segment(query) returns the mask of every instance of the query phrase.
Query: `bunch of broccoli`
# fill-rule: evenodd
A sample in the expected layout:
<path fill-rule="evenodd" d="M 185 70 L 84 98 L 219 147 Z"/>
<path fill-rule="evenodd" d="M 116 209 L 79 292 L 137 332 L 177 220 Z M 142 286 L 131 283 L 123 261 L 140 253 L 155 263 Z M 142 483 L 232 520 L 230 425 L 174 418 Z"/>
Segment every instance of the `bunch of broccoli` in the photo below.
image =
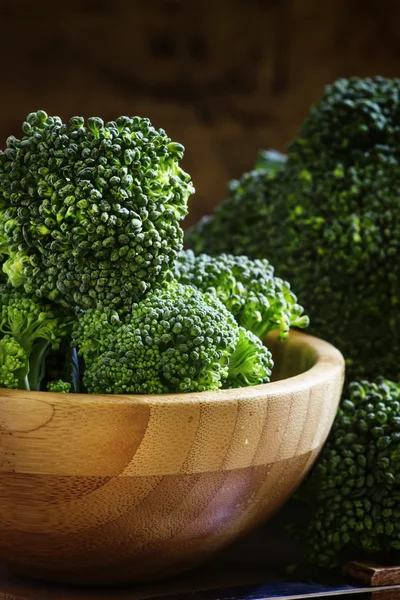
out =
<path fill-rule="evenodd" d="M 188 244 L 195 252 L 244 254 L 252 258 L 266 258 L 273 263 L 279 276 L 289 279 L 297 293 L 302 298 L 311 321 L 311 332 L 335 344 L 346 357 L 348 378 L 382 375 L 394 379 L 399 378 L 398 357 L 400 350 L 400 201 L 400 80 L 377 77 L 372 79 L 342 79 L 326 87 L 321 98 L 311 109 L 298 134 L 288 147 L 287 156 L 264 152 L 254 170 L 228 185 L 228 198 L 220 204 L 212 217 L 204 218 L 187 235 Z"/>
<path fill-rule="evenodd" d="M 218 258 L 201 257 L 202 263 L 183 251 L 183 233 L 180 222 L 187 213 L 188 198 L 194 189 L 189 175 L 178 165 L 185 148 L 171 140 L 162 129 L 155 130 L 148 119 L 124 117 L 105 123 L 99 118 L 74 117 L 66 124 L 40 110 L 27 116 L 21 140 L 11 136 L 0 156 L 0 249 L 3 283 L 0 292 L 1 327 L 0 348 L 0 386 L 63 393 L 82 391 L 98 394 L 193 392 L 261 384 L 270 380 L 273 363 L 271 354 L 261 341 L 273 329 L 279 329 L 282 340 L 291 326 L 304 327 L 309 323 L 288 283 L 278 279 L 268 261 L 253 261 L 244 257 L 222 256 Z"/>
<path fill-rule="evenodd" d="M 228 198 L 188 233 L 189 250 L 184 251 L 181 223 L 194 189 L 189 175 L 178 166 L 185 150 L 147 119 L 123 117 L 107 123 L 98 118 L 73 117 L 68 124 L 41 111 L 28 115 L 21 140 L 11 136 L 0 156 L 0 261 L 2 268 L 0 291 L 0 387 L 63 393 L 82 391 L 93 394 L 155 394 L 197 392 L 267 383 L 274 363 L 263 339 L 274 329 L 285 340 L 291 327 L 305 328 L 309 322 L 288 281 L 305 304 L 314 333 L 335 343 L 346 355 L 349 379 L 359 379 L 347 386 L 333 429 L 321 456 L 299 495 L 313 507 L 313 516 L 302 532 L 309 549 L 309 559 L 319 566 L 335 566 L 348 555 L 400 551 L 400 391 L 398 358 L 400 343 L 400 79 L 342 79 L 326 87 L 285 155 L 272 151 L 260 152 L 253 170 L 228 186 Z"/>
<path fill-rule="evenodd" d="M 342 350 L 347 362 L 347 383 L 338 414 L 328 441 L 309 479 L 299 491 L 298 498 L 305 499 L 312 516 L 306 527 L 296 527 L 308 549 L 308 559 L 313 564 L 326 567 L 336 566 L 348 558 L 355 559 L 367 554 L 385 555 L 400 550 L 400 408 L 400 149 L 400 79 L 364 78 L 339 79 L 326 87 L 321 98 L 311 109 L 298 134 L 290 144 L 285 155 L 270 151 L 261 153 L 253 170 L 228 185 L 228 197 L 217 206 L 213 216 L 205 217 L 187 233 L 188 246 L 197 253 L 220 254 L 246 255 L 253 259 L 270 260 L 281 277 L 288 278 L 304 302 L 311 321 L 311 332 L 332 342 Z"/>

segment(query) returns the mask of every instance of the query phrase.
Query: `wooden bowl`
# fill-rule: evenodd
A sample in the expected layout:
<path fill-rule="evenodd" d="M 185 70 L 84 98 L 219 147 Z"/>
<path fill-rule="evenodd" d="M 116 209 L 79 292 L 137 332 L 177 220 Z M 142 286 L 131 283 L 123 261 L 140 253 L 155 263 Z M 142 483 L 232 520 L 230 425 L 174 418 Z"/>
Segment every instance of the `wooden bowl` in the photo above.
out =
<path fill-rule="evenodd" d="M 273 514 L 290 496 L 311 467 L 331 428 L 343 385 L 344 362 L 341 354 L 327 342 L 293 331 L 286 342 L 278 342 L 273 334 L 266 340 L 275 357 L 274 382 L 260 386 L 214 392 L 153 396 L 67 395 L 0 389 L 0 561 L 18 572 L 43 579 L 75 583 L 109 583 L 155 579 L 194 567 Z"/>

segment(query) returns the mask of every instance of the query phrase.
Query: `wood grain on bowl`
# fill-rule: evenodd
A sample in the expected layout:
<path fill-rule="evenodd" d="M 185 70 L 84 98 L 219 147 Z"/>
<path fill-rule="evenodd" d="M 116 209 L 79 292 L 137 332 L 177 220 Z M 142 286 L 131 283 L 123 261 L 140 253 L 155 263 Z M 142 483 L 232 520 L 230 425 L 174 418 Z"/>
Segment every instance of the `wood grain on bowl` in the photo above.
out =
<path fill-rule="evenodd" d="M 271 515 L 288 499 L 310 468 L 326 438 L 334 418 L 343 383 L 344 361 L 340 353 L 327 343 L 299 332 L 292 332 L 286 342 L 278 342 L 273 334 L 266 340 L 276 360 L 275 376 L 278 380 L 262 386 L 194 394 L 147 396 L 93 396 L 0 390 L 0 561 L 22 573 L 51 580 L 75 582 L 107 582 L 147 580 L 178 572 L 200 563 Z"/>

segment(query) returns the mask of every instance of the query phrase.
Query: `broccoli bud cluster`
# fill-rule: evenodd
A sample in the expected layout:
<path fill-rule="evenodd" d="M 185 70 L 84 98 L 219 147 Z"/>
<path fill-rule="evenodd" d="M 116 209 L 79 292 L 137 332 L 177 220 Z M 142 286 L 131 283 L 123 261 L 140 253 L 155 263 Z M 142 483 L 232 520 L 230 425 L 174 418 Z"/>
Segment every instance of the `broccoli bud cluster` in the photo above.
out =
<path fill-rule="evenodd" d="M 339 79 L 325 86 L 322 96 L 311 108 L 309 114 L 303 122 L 300 133 L 289 146 L 290 153 L 295 153 L 303 162 L 320 164 L 323 159 L 327 165 L 362 163 L 370 164 L 375 156 L 384 155 L 390 163 L 400 158 L 400 79 L 379 77 L 369 78 L 352 77 Z"/>
<path fill-rule="evenodd" d="M 60 380 L 62 379 L 54 381 L 48 382 L 47 387 L 47 391 L 51 392 L 62 393 L 69 393 L 71 388 L 71 383 Z"/>
<path fill-rule="evenodd" d="M 177 165 L 183 154 L 183 146 L 171 141 L 163 130 L 155 130 L 148 119 L 123 117 L 105 124 L 100 118 L 89 118 L 86 124 L 82 117 L 73 117 L 67 126 L 59 117 L 48 116 L 43 110 L 29 115 L 23 126 L 23 138 L 8 137 L 7 147 L 0 155 L 0 249 L 7 255 L 3 268 L 12 286 L 24 286 L 27 293 L 52 300 L 69 307 L 90 308 L 99 304 L 118 307 L 129 306 L 133 299 L 139 299 L 156 283 L 163 280 L 182 246 L 182 232 L 178 222 L 186 215 L 188 197 L 194 190 L 189 176 Z"/>
<path fill-rule="evenodd" d="M 14 389 L 18 389 L 20 381 L 19 378 L 19 373 L 24 369 L 28 359 L 27 354 L 21 345 L 10 335 L 4 335 L 0 340 L 0 387 Z"/>
<path fill-rule="evenodd" d="M 41 110 L 29 114 L 22 127 L 23 137 L 10 136 L 0 154 L 0 261 L 4 284 L 0 292 L 1 329 L 0 344 L 0 376 L 4 386 L 60 392 L 123 393 L 196 392 L 269 382 L 273 362 L 270 353 L 260 340 L 274 328 L 284 340 L 291 326 L 305 327 L 309 322 L 288 283 L 276 277 L 270 263 L 224 255 L 216 259 L 182 252 L 183 234 L 180 223 L 187 213 L 188 198 L 194 191 L 190 177 L 179 165 L 185 149 L 170 139 L 163 129 L 156 130 L 147 118 L 123 116 L 106 123 L 99 117 L 72 117 L 68 123 Z M 260 153 L 259 164 L 273 178 L 286 159 L 281 153 Z"/>
<path fill-rule="evenodd" d="M 314 507 L 314 515 L 306 531 L 302 536 L 307 542 L 311 563 L 324 567 L 337 566 L 347 554 L 353 559 L 363 555 L 379 552 L 383 555 L 400 549 L 400 384 L 381 378 L 378 382 L 359 381 L 349 385 L 348 393 L 343 399 L 328 440 L 309 480 L 301 493 Z"/>
<path fill-rule="evenodd" d="M 290 327 L 305 328 L 309 321 L 307 316 L 303 315 L 303 308 L 297 302 L 297 298 L 291 290 L 290 284 L 275 276 L 273 266 L 265 259 L 252 260 L 245 256 L 237 256 L 224 254 L 214 257 L 204 254 L 196 255 L 190 250 L 180 252 L 175 264 L 174 273 L 179 282 L 191 285 L 204 292 L 214 293 L 233 315 L 238 323 L 261 339 L 273 330 L 279 330 L 279 339 L 284 340 L 288 335 Z"/>
<path fill-rule="evenodd" d="M 254 335 L 238 326 L 232 316 L 215 295 L 201 292 L 192 287 L 173 282 L 151 291 L 141 302 L 132 304 L 130 313 L 121 319 L 109 310 L 91 309 L 82 314 L 75 325 L 73 335 L 74 342 L 85 361 L 84 383 L 89 393 L 138 393 L 199 392 L 227 387 L 240 387 L 244 385 L 255 385 L 269 381 L 273 364 L 271 354 Z"/>

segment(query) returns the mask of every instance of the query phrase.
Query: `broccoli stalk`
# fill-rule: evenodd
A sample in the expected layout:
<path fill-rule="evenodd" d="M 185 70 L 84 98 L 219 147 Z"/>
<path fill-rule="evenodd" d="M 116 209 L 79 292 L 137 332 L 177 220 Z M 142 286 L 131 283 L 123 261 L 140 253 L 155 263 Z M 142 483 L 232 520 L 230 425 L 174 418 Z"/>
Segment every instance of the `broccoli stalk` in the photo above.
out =
<path fill-rule="evenodd" d="M 30 354 L 30 358 L 26 364 L 27 370 L 26 374 L 28 378 L 29 388 L 27 389 L 36 390 L 40 390 L 40 385 L 45 373 L 45 359 L 50 349 L 51 345 L 50 341 L 45 339 L 38 339 L 36 343 L 33 344 Z"/>

